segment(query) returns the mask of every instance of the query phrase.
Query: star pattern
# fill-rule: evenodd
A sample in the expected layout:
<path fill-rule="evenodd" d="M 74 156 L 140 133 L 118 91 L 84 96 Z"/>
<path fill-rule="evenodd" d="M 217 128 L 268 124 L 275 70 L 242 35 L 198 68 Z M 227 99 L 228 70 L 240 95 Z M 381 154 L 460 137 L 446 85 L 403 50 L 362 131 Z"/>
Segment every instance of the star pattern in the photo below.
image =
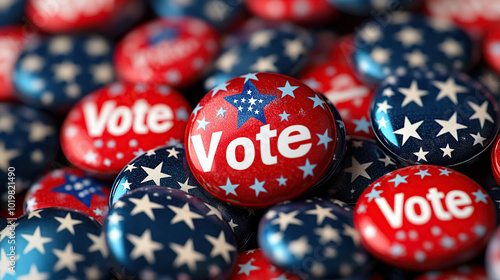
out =
<path fill-rule="evenodd" d="M 361 269 L 369 260 L 368 256 L 361 248 L 361 237 L 352 224 L 352 210 L 340 201 L 329 199 L 310 199 L 305 201 L 294 201 L 284 204 L 273 206 L 264 216 L 260 225 L 264 233 L 261 239 L 263 253 L 274 259 L 283 259 L 296 265 L 306 259 L 321 255 L 321 259 L 315 258 L 317 264 L 323 268 L 316 268 L 318 275 L 329 275 L 330 278 L 350 277 L 357 269 Z M 293 271 L 298 275 L 305 276 L 311 273 L 310 267 L 301 270 L 300 265 Z M 245 264 L 245 268 L 254 263 L 250 262 Z M 345 267 L 350 266 L 349 272 Z M 250 270 L 247 275 L 252 276 Z"/>
<path fill-rule="evenodd" d="M 33 101 L 42 104 L 51 108 L 73 104 L 87 94 L 112 82 L 115 78 L 112 62 L 111 42 L 101 37 L 95 36 L 80 36 L 80 37 L 61 35 L 44 41 L 36 47 L 26 51 L 21 58 L 21 64 L 22 72 L 15 80 L 15 82 L 23 83 L 22 93 L 29 96 Z M 40 57 L 42 53 L 44 57 Z"/>
<path fill-rule="evenodd" d="M 86 177 L 82 177 L 67 173 L 64 173 L 64 182 L 59 186 L 54 187 L 52 190 L 54 192 L 66 194 L 73 197 L 78 200 L 88 208 L 90 208 L 93 197 L 93 195 L 97 195 L 105 198 L 105 195 L 102 191 L 101 186 L 96 182 Z"/>
<path fill-rule="evenodd" d="M 429 20 L 421 17 L 408 17 L 403 20 L 398 20 L 396 15 L 385 23 L 373 21 L 368 22 L 356 30 L 355 39 L 357 43 L 353 53 L 356 68 L 360 70 L 362 76 L 380 82 L 390 75 L 406 74 L 405 70 L 416 68 L 425 70 L 435 68 L 448 69 L 462 71 L 470 65 L 473 51 L 473 41 L 461 30 L 453 27 L 444 29 L 444 24 L 436 24 Z"/>
<path fill-rule="evenodd" d="M 494 110 L 489 97 L 484 94 L 479 85 L 460 75 L 437 72 L 418 72 L 415 76 L 408 76 L 394 77 L 393 81 L 382 87 L 374 101 L 374 109 L 371 115 L 372 123 L 378 127 L 373 131 L 386 149 L 397 155 L 405 162 L 409 164 L 424 163 L 445 166 L 459 166 L 466 163 L 484 150 L 494 139 L 493 135 L 497 124 L 498 113 Z M 396 93 L 389 98 L 382 93 L 391 88 Z M 409 88 L 404 86 L 410 84 Z"/>
<path fill-rule="evenodd" d="M 237 128 L 239 128 L 249 120 L 252 118 L 254 118 L 258 120 L 264 124 L 266 123 L 264 108 L 277 97 L 273 95 L 269 95 L 261 94 L 253 84 L 250 80 L 244 84 L 243 91 L 239 94 L 224 97 L 225 100 L 235 108 L 236 108 L 238 116 L 237 121 Z"/>

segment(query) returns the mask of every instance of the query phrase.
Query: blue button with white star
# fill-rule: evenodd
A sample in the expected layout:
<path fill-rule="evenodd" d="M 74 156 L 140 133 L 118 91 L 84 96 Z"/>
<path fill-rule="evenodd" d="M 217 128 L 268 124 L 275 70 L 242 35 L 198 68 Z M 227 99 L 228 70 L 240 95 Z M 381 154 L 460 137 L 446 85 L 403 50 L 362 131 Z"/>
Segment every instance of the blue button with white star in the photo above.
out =
<path fill-rule="evenodd" d="M 253 209 L 247 209 L 233 206 L 215 198 L 206 191 L 198 182 L 191 171 L 187 162 L 184 146 L 180 144 L 173 146 L 164 146 L 148 151 L 130 162 L 117 176 L 113 185 L 110 197 L 110 206 L 118 201 L 122 196 L 135 189 L 147 186 L 164 186 L 180 190 L 193 195 L 203 200 L 210 209 L 210 215 L 215 215 L 223 218 L 227 221 L 235 235 L 239 248 L 243 248 L 255 231 L 252 229 L 256 226 L 257 218 Z"/>
<path fill-rule="evenodd" d="M 364 190 L 373 182 L 380 177 L 387 173 L 397 169 L 396 161 L 393 159 L 378 146 L 376 142 L 368 138 L 356 137 L 351 137 L 347 143 L 347 151 L 341 164 L 339 173 L 334 176 L 328 181 L 317 187 L 317 191 L 313 192 L 318 196 L 322 196 L 333 197 L 349 204 L 354 205 Z"/>
<path fill-rule="evenodd" d="M 79 100 L 89 93 L 114 81 L 114 70 L 112 65 L 113 51 L 114 46 L 108 39 L 95 35 L 76 36 L 58 35 L 43 40 L 27 49 L 22 53 L 15 67 L 14 84 L 18 92 L 18 97 L 25 102 L 33 106 L 54 110 L 59 113 L 64 113 Z"/>
<path fill-rule="evenodd" d="M 247 73 L 264 72 L 269 72 L 292 76 L 296 75 L 306 63 L 313 45 L 312 37 L 310 33 L 303 28 L 290 24 L 283 24 L 271 27 L 266 26 L 248 33 L 222 52 L 214 64 L 214 70 L 205 81 L 205 88 L 207 91 L 217 86 L 223 87 L 226 82 L 231 79 Z"/>
<path fill-rule="evenodd" d="M 372 265 L 371 259 L 361 244 L 359 232 L 353 226 L 353 211 L 351 207 L 341 201 L 330 199 L 313 199 L 302 201 L 286 202 L 273 206 L 266 212 L 259 225 L 258 242 L 266 258 L 280 268 L 290 271 L 304 279 L 336 279 L 360 276 L 370 272 Z"/>
<path fill-rule="evenodd" d="M 366 82 L 372 84 L 377 84 L 390 75 L 403 75 L 410 69 L 435 69 L 460 71 L 468 68 L 473 61 L 473 50 L 472 41 L 465 32 L 449 23 L 417 16 L 413 17 L 406 14 L 393 14 L 389 22 L 384 21 L 383 25 L 373 20 L 367 22 L 358 29 L 355 35 L 355 46 L 353 54 L 354 61 L 361 78 Z"/>
<path fill-rule="evenodd" d="M 220 215 L 213 215 L 213 207 L 210 207 L 200 199 L 183 191 L 165 187 L 143 187 L 135 190 L 120 198 L 110 209 L 105 224 L 106 239 L 115 269 L 122 270 L 125 275 L 145 279 L 225 279 L 231 271 L 236 261 L 237 253 L 237 246 L 232 232 L 230 228 Z"/>
<path fill-rule="evenodd" d="M 499 114 L 497 103 L 492 96 L 482 85 L 465 74 L 456 74 L 443 72 L 415 71 L 410 74 L 401 77 L 391 76 L 386 80 L 384 85 L 379 88 L 372 101 L 371 114 L 371 121 L 376 135 L 382 145 L 398 159 L 408 164 L 424 163 L 452 167 L 462 167 L 475 159 L 492 144 L 497 134 L 499 126 L 498 120 Z"/>
<path fill-rule="evenodd" d="M 218 29 L 226 29 L 236 20 L 238 16 L 241 16 L 244 9 L 244 1 L 230 1 L 226 0 L 222 1 L 206 0 L 171 1 L 159 0 L 149 0 L 155 13 L 162 17 L 191 16 L 201 18 L 211 24 Z"/>
<path fill-rule="evenodd" d="M 17 219 L 15 227 L 12 231 L 16 234 L 12 240 L 11 236 L 11 225 L 4 229 L 0 234 L 0 278 L 4 280 L 28 280 L 35 279 L 39 280 L 56 279 L 109 279 L 109 271 L 107 263 L 108 253 L 105 242 L 105 237 L 99 222 L 83 212 L 66 208 L 47 208 L 42 210 L 36 210 L 24 215 Z"/>
<path fill-rule="evenodd" d="M 53 119 L 44 112 L 22 105 L 17 105 L 8 103 L 0 104 L 0 191 L 0 195 L 6 194 L 9 187 L 15 185 L 18 192 L 27 187 L 37 176 L 41 174 L 56 157 L 58 150 L 58 130 Z"/>

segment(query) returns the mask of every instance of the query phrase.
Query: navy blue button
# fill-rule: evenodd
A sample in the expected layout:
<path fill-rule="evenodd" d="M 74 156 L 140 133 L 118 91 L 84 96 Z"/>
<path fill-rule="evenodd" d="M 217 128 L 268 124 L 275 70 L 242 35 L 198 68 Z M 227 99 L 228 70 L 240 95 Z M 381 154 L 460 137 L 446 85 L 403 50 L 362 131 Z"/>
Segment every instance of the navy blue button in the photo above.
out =
<path fill-rule="evenodd" d="M 344 159 L 341 164 L 339 173 L 334 176 L 327 182 L 318 187 L 318 196 L 325 197 L 324 196 L 336 198 L 351 205 L 354 205 L 364 190 L 376 180 L 387 173 L 397 169 L 396 161 L 393 159 L 378 146 L 376 142 L 370 139 L 359 137 L 351 137 L 347 143 L 347 150 Z"/>
<path fill-rule="evenodd" d="M 198 182 L 191 171 L 187 162 L 184 146 L 180 144 L 175 146 L 163 146 L 147 152 L 131 161 L 118 175 L 113 185 L 110 196 L 110 206 L 118 201 L 122 196 L 135 189 L 147 186 L 164 186 L 180 190 L 193 195 L 201 199 L 213 208 L 214 213 L 221 213 L 223 218 L 228 222 L 235 235 L 239 248 L 243 247 L 254 233 L 253 229 L 257 221 L 257 217 L 254 210 L 232 206 L 224 202 L 217 199 L 206 191 Z"/>
<path fill-rule="evenodd" d="M 91 92 L 113 81 L 114 73 L 112 62 L 113 46 L 111 42 L 101 36 L 72 36 L 60 35 L 46 39 L 26 50 L 22 53 L 15 67 L 14 83 L 20 99 L 33 106 L 54 110 L 58 112 L 65 112 L 80 99 Z"/>
<path fill-rule="evenodd" d="M 413 17 L 406 14 L 393 14 L 389 22 L 384 21 L 380 23 L 374 20 L 369 21 L 361 26 L 355 34 L 355 48 L 353 54 L 356 67 L 362 79 L 371 84 L 378 84 L 386 77 L 393 74 L 404 75 L 408 69 L 422 69 L 463 70 L 468 68 L 472 62 L 473 54 L 473 43 L 466 33 L 457 27 L 450 24 L 422 17 Z"/>
<path fill-rule="evenodd" d="M 24 9 L 26 0 L 13 0 L 9 1 L 3 1 L 1 6 L 0 4 L 0 26 L 10 24 L 16 23 L 16 22 L 20 21 L 24 13 Z"/>
<path fill-rule="evenodd" d="M 223 51 L 214 64 L 214 72 L 205 80 L 205 89 L 209 90 L 218 85 L 223 87 L 228 80 L 248 73 L 263 72 L 268 72 L 277 73 L 290 76 L 294 76 L 300 71 L 307 61 L 309 52 L 312 48 L 313 42 L 311 34 L 306 30 L 291 24 L 282 24 L 271 27 L 265 27 L 245 33 L 242 38 L 234 39 L 235 43 Z"/>
<path fill-rule="evenodd" d="M 351 207 L 339 200 L 330 200 L 312 199 L 312 200 L 288 202 L 272 206 L 264 215 L 259 225 L 258 238 L 259 244 L 265 256 L 273 263 L 281 268 L 292 272 L 303 279 L 332 279 L 345 278 L 364 275 L 372 270 L 372 260 L 362 246 L 359 234 L 353 226 L 353 211 Z"/>
<path fill-rule="evenodd" d="M 14 182 L 18 192 L 27 187 L 56 157 L 58 150 L 58 133 L 57 128 L 54 122 L 48 115 L 41 111 L 21 105 L 17 105 L 5 103 L 0 105 L 0 180 L 1 184 L 0 189 L 0 194 L 6 194 L 10 182 Z"/>
<path fill-rule="evenodd" d="M 121 198 L 110 208 L 105 224 L 106 239 L 114 265 L 118 269 L 123 270 L 125 274 L 142 279 L 181 279 L 186 276 L 192 279 L 224 279 L 231 271 L 236 261 L 237 253 L 236 243 L 232 231 L 220 214 L 196 197 L 179 190 L 165 187 L 145 187 L 134 190 Z"/>
<path fill-rule="evenodd" d="M 47 208 L 42 210 L 37 210 L 24 215 L 17 219 L 15 228 L 12 232 L 14 233 L 14 239 L 10 239 L 11 229 L 10 225 L 0 233 L 0 257 L 2 265 L 0 269 L 0 278 L 4 280 L 27 279 L 106 279 L 109 273 L 107 263 L 108 251 L 105 244 L 104 234 L 100 225 L 97 221 L 88 215 L 78 211 L 65 208 Z M 11 264 L 7 260 L 12 254 L 15 260 L 14 267 L 10 270 Z M 15 246 L 15 253 L 11 252 L 11 246 Z M 11 240 L 15 240 L 14 244 Z"/>
<path fill-rule="evenodd" d="M 397 10 L 408 9 L 418 5 L 421 0 L 386 0 L 382 1 L 364 0 L 328 0 L 335 8 L 347 13 L 354 15 L 363 16 L 367 16 L 380 13 L 390 13 Z"/>
<path fill-rule="evenodd" d="M 475 159 L 491 145 L 497 134 L 499 126 L 498 119 L 499 115 L 497 103 L 492 96 L 482 85 L 465 74 L 452 74 L 448 73 L 415 71 L 410 75 L 400 77 L 390 76 L 384 85 L 380 87 L 373 98 L 371 110 L 371 120 L 374 131 L 381 144 L 397 158 L 408 164 L 424 163 L 452 167 L 462 167 Z"/>
<path fill-rule="evenodd" d="M 237 16 L 241 15 L 244 9 L 243 1 L 224 1 L 204 0 L 176 1 L 154 0 L 149 0 L 156 14 L 162 17 L 191 16 L 201 18 L 208 22 L 218 29 L 225 29 L 235 20 Z"/>
<path fill-rule="evenodd" d="M 474 72 L 472 76 L 485 86 L 493 95 L 498 104 L 500 101 L 500 77 L 494 72 L 490 69 L 486 67 L 482 67 L 477 71 Z"/>

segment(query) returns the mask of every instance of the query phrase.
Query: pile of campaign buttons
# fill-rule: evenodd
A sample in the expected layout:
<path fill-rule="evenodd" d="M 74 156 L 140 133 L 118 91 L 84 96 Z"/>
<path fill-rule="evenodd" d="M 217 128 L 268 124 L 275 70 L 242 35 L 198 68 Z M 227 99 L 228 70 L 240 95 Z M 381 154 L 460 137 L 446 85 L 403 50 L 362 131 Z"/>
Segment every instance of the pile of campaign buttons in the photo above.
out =
<path fill-rule="evenodd" d="M 226 280 L 249 279 L 280 280 L 351 280 L 500 279 L 500 247 L 500 75 L 500 0 L 0 0 L 0 279 L 40 280 L 57 279 Z"/>

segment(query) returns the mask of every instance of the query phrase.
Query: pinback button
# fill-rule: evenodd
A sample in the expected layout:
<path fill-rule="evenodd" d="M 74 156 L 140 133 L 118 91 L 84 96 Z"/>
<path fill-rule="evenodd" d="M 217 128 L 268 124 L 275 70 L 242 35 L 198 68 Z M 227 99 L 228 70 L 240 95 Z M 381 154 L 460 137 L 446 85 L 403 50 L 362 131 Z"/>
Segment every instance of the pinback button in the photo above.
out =
<path fill-rule="evenodd" d="M 339 162 L 333 159 L 342 157 L 338 152 L 339 141 L 346 141 L 337 130 L 337 122 L 342 122 L 332 112 L 322 97 L 302 83 L 292 78 L 276 74 L 266 73 L 251 73 L 231 80 L 214 88 L 202 99 L 193 112 L 186 130 L 186 152 L 189 164 L 196 178 L 204 188 L 220 199 L 238 205 L 252 207 L 265 207 L 301 194 L 307 191 L 338 166 Z"/>
<path fill-rule="evenodd" d="M 382 13 L 391 13 L 395 11 L 395 10 L 399 11 L 404 9 L 408 9 L 419 5 L 420 0 L 415 1 L 409 0 L 395 0 L 383 1 L 361 0 L 329 0 L 332 5 L 339 10 L 353 15 L 362 16 L 367 16 Z"/>
<path fill-rule="evenodd" d="M 419 165 L 402 168 L 387 174 L 376 181 L 362 194 L 356 205 L 354 217 L 354 225 L 359 230 L 362 242 L 370 253 L 379 259 L 397 267 L 413 270 L 427 270 L 444 268 L 462 263 L 471 259 L 483 250 L 496 224 L 494 204 L 489 196 L 476 182 L 462 174 L 445 167 L 430 165 Z"/>
<path fill-rule="evenodd" d="M 488 276 L 486 272 L 485 267 L 481 265 L 461 265 L 460 267 L 439 271 L 431 271 L 421 275 L 414 280 L 447 280 L 452 279 L 475 280 L 487 280 Z M 490 279 L 496 279 L 491 277 L 490 277 Z"/>
<path fill-rule="evenodd" d="M 496 73 L 500 73 L 500 25 L 492 25 L 484 39 L 483 48 L 483 52 L 484 58 L 486 62 Z"/>
<path fill-rule="evenodd" d="M 339 112 L 345 125 L 347 134 L 373 138 L 375 139 L 369 119 L 370 106 L 374 90 L 363 84 L 355 75 L 348 64 L 341 61 L 331 60 L 331 61 L 312 67 L 301 76 L 301 80 L 313 89 L 323 93 L 335 106 Z"/>
<path fill-rule="evenodd" d="M 359 234 L 352 224 L 352 208 L 341 201 L 326 199 L 312 199 L 312 200 L 285 202 L 269 208 L 259 224 L 258 241 L 263 253 L 267 259 L 280 268 L 294 273 L 302 279 L 335 279 L 366 276 L 372 270 L 371 258 L 361 245 Z"/>
<path fill-rule="evenodd" d="M 309 52 L 313 46 L 312 36 L 308 31 L 298 26 L 290 24 L 273 24 L 265 23 L 256 25 L 260 26 L 256 28 L 248 27 L 243 32 L 245 35 L 238 39 L 221 53 L 214 64 L 214 70 L 205 81 L 205 88 L 207 91 L 219 85 L 225 84 L 229 80 L 244 74 L 258 72 L 268 72 L 277 73 L 290 76 L 294 76 L 303 68 L 307 61 L 309 56 Z"/>
<path fill-rule="evenodd" d="M 354 205 L 360 196 L 369 185 L 382 176 L 397 169 L 396 162 L 388 155 L 372 140 L 365 138 L 355 137 L 351 137 L 347 143 L 347 150 L 343 160 L 339 168 L 339 173 L 335 175 L 328 181 L 317 187 L 318 196 L 324 196 L 333 197 L 349 204 Z"/>
<path fill-rule="evenodd" d="M 472 41 L 465 32 L 449 23 L 443 23 L 429 18 L 413 16 L 406 14 L 394 14 L 389 22 L 384 22 L 384 26 L 373 20 L 362 25 L 355 34 L 355 47 L 353 55 L 356 68 L 362 80 L 371 84 L 377 84 L 390 75 L 403 75 L 410 69 L 439 69 L 460 71 L 469 68 L 473 60 Z"/>
<path fill-rule="evenodd" d="M 122 196 L 135 189 L 147 186 L 164 186 L 180 190 L 198 197 L 209 205 L 211 215 L 222 216 L 228 223 L 234 233 L 239 248 L 243 248 L 252 236 L 254 232 L 253 228 L 258 220 L 254 210 L 251 210 L 233 206 L 217 199 L 208 193 L 196 180 L 189 167 L 186 156 L 184 146 L 180 144 L 175 146 L 162 146 L 147 152 L 137 157 L 127 164 L 125 168 L 118 174 L 113 185 L 109 201 L 110 206 L 117 202 Z"/>
<path fill-rule="evenodd" d="M 255 15 L 270 20 L 290 21 L 300 23 L 307 23 L 311 24 L 316 23 L 320 23 L 331 18 L 336 12 L 334 6 L 330 4 L 328 0 L 297 1 L 281 0 L 255 0 L 251 1 L 246 1 L 247 8 Z"/>
<path fill-rule="evenodd" d="M 58 35 L 45 39 L 23 51 L 18 60 L 15 67 L 14 84 L 17 90 L 17 97 L 30 105 L 50 110 L 57 113 L 65 113 L 84 96 L 114 81 L 114 71 L 112 63 L 113 44 L 102 36 L 80 36 Z"/>
<path fill-rule="evenodd" d="M 194 196 L 180 190 L 164 187 L 143 187 L 135 190 L 122 197 L 111 207 L 105 223 L 106 241 L 109 247 L 111 259 L 118 270 L 124 270 L 127 275 L 144 279 L 180 279 L 184 278 L 195 279 L 225 279 L 230 273 L 236 261 L 237 253 L 236 243 L 231 229 L 220 216 L 208 214 L 212 211 L 203 201 Z"/>
<path fill-rule="evenodd" d="M 25 198 L 25 213 L 31 212 L 39 209 L 51 207 L 64 207 L 79 210 L 88 214 L 95 218 L 98 222 L 102 223 L 108 209 L 108 204 L 110 188 L 102 183 L 94 180 L 84 175 L 83 172 L 73 168 L 63 168 L 48 173 L 41 178 L 31 186 Z"/>
<path fill-rule="evenodd" d="M 500 12 L 497 8 L 500 3 L 498 0 L 476 0 L 472 1 L 466 0 L 423 0 L 425 11 L 432 17 L 444 21 L 450 21 L 454 22 L 469 33 L 472 36 L 480 40 L 487 31 L 487 29 L 500 20 Z"/>
<path fill-rule="evenodd" d="M 1 182 L 0 193 L 1 196 L 6 195 L 9 187 L 15 185 L 17 193 L 29 186 L 33 180 L 45 170 L 53 161 L 56 157 L 58 150 L 58 132 L 54 120 L 44 112 L 22 105 L 17 105 L 8 103 L 0 104 L 0 178 Z"/>
<path fill-rule="evenodd" d="M 62 126 L 61 135 L 61 147 L 68 160 L 77 167 L 95 176 L 108 177 L 115 177 L 130 160 L 148 150 L 172 141 L 182 141 L 186 125 L 191 109 L 185 98 L 179 93 L 170 87 L 161 85 L 156 86 L 121 82 L 117 82 L 96 91 L 86 97 L 73 107 L 67 116 Z"/>
<path fill-rule="evenodd" d="M 267 279 L 299 280 L 299 278 L 275 266 L 266 259 L 260 248 L 240 252 L 236 261 L 236 265 L 228 279 L 235 280 Z"/>
<path fill-rule="evenodd" d="M 95 219 L 80 211 L 57 207 L 33 211 L 17 219 L 15 229 L 15 269 L 10 270 L 7 261 L 8 254 L 12 252 L 9 236 L 11 232 L 10 226 L 0 232 L 0 255 L 3 263 L 7 268 L 0 270 L 0 277 L 5 280 L 22 279 L 66 279 L 70 278 L 83 279 L 108 279 L 108 270 L 107 263 L 108 251 L 105 244 L 104 234 L 100 225 Z"/>
<path fill-rule="evenodd" d="M 384 84 L 377 91 L 372 101 L 371 114 L 371 121 L 375 133 L 381 144 L 398 159 L 408 164 L 425 163 L 459 168 L 471 163 L 494 142 L 499 126 L 498 120 L 499 116 L 498 107 L 492 96 L 482 85 L 465 74 L 460 74 L 435 72 L 414 71 L 405 76 L 399 77 L 389 77 Z"/>
<path fill-rule="evenodd" d="M 162 17 L 189 16 L 200 18 L 208 22 L 219 30 L 228 28 L 236 20 L 238 16 L 241 16 L 244 9 L 243 1 L 222 1 L 206 0 L 184 1 L 175 1 L 153 0 L 149 0 L 156 14 Z"/>
<path fill-rule="evenodd" d="M 0 100 L 7 101 L 11 101 L 15 99 L 15 89 L 13 81 L 16 61 L 17 61 L 22 52 L 23 48 L 28 47 L 35 43 L 39 38 L 35 31 L 30 30 L 28 27 L 21 25 L 9 25 L 7 26 L 0 27 L 0 49 L 2 50 L 0 53 L 0 61 L 2 62 L 0 68 Z"/>
<path fill-rule="evenodd" d="M 59 3 L 55 3 L 49 0 L 26 0 L 25 14 L 29 22 L 34 24 L 38 28 L 46 32 L 56 33 L 87 32 L 101 32 L 110 31 L 106 28 L 112 26 L 116 29 L 124 30 L 129 27 L 137 21 L 144 11 L 144 8 L 140 0 L 92 0 L 88 1 L 70 0 L 66 0 L 63 4 Z M 130 13 L 131 9 L 134 13 Z M 116 24 L 119 20 L 120 24 Z"/>
<path fill-rule="evenodd" d="M 159 18 L 146 23 L 130 31 L 118 44 L 114 56 L 115 67 L 119 76 L 126 81 L 161 84 L 166 84 L 177 87 L 186 86 L 200 78 L 214 60 L 219 50 L 219 37 L 215 30 L 207 23 L 200 19 L 192 17 L 174 17 L 172 18 Z"/>

